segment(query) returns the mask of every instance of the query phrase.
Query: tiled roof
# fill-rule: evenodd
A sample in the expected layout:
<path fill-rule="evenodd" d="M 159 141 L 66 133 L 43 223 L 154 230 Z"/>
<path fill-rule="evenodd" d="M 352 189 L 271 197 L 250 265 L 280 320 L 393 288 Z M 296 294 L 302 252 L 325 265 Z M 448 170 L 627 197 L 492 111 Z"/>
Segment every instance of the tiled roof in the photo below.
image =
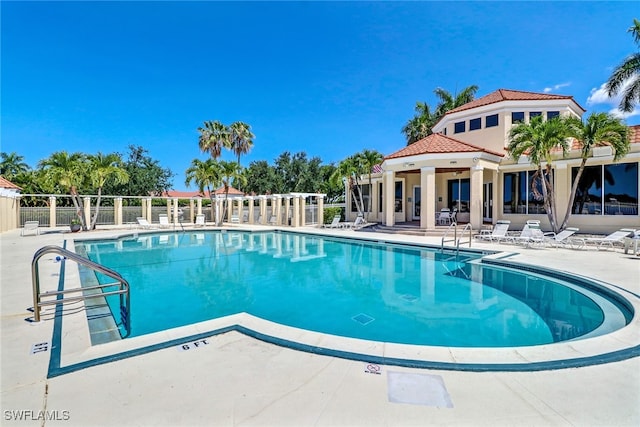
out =
<path fill-rule="evenodd" d="M 400 150 L 385 157 L 385 160 L 389 159 L 412 156 L 424 154 L 447 153 L 478 152 L 485 152 L 503 157 L 505 153 L 498 153 L 451 138 L 441 134 L 432 134 Z"/>
<path fill-rule="evenodd" d="M 21 190 L 21 187 L 20 187 L 4 178 L 5 177 L 0 176 L 0 188 L 9 189 Z"/>
<path fill-rule="evenodd" d="M 197 197 L 209 197 L 209 192 L 205 191 L 202 193 L 198 191 L 190 191 L 192 192 L 184 191 L 177 191 L 171 190 L 164 193 L 163 194 L 164 197 L 188 198 Z M 244 193 L 232 187 L 229 187 L 228 195 L 244 195 Z M 213 192 L 214 195 L 225 195 L 224 187 L 220 187 Z"/>
<path fill-rule="evenodd" d="M 636 125 L 632 126 L 629 126 L 629 139 L 631 144 L 640 144 L 640 125 Z"/>
<path fill-rule="evenodd" d="M 457 112 L 491 104 L 503 101 L 538 100 L 574 99 L 572 96 L 541 93 L 503 89 L 498 89 L 498 90 L 451 110 L 446 113 L 446 115 Z M 581 109 L 585 109 L 580 106 Z"/>

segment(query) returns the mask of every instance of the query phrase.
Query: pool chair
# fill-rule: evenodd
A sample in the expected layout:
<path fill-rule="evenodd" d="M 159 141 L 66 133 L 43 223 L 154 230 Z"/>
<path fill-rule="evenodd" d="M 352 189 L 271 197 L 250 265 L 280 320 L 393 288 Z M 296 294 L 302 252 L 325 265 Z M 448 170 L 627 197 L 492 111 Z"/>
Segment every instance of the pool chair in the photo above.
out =
<path fill-rule="evenodd" d="M 437 219 L 439 225 L 448 225 L 450 224 L 452 220 L 452 216 L 450 210 L 446 208 L 443 208 L 439 214 Z"/>
<path fill-rule="evenodd" d="M 477 235 L 474 237 L 480 240 L 491 241 L 499 242 L 501 240 L 508 239 L 507 233 L 511 221 L 507 220 L 498 220 L 496 224 L 492 230 L 483 230 Z"/>
<path fill-rule="evenodd" d="M 143 229 L 154 229 L 157 228 L 151 225 L 146 218 L 142 217 L 138 217 L 137 220 L 139 227 Z"/>
<path fill-rule="evenodd" d="M 194 226 L 197 227 L 204 227 L 205 225 L 205 215 L 203 214 L 197 214 L 195 220 L 195 222 Z"/>
<path fill-rule="evenodd" d="M 560 246 L 567 247 L 567 245 L 572 246 L 572 243 L 570 237 L 574 234 L 579 231 L 579 228 L 571 227 L 567 227 L 566 229 L 557 234 L 553 232 L 544 233 L 545 239 L 545 243 L 556 248 Z"/>
<path fill-rule="evenodd" d="M 545 238 L 544 234 L 540 228 L 539 221 L 531 220 L 533 221 L 527 221 L 520 235 L 521 236 L 508 237 L 507 239 L 512 241 L 515 243 L 522 244 L 528 247 L 532 245 L 541 245 L 545 242 Z"/>
<path fill-rule="evenodd" d="M 323 228 L 341 228 L 342 226 L 340 223 L 341 216 L 339 215 L 335 215 L 331 223 L 327 224 L 323 224 Z"/>
<path fill-rule="evenodd" d="M 160 228 L 170 228 L 171 226 L 170 221 L 169 223 L 168 215 L 164 214 L 160 214 L 159 217 L 159 222 Z"/>
<path fill-rule="evenodd" d="M 607 246 L 613 249 L 615 244 L 622 244 L 625 237 L 631 236 L 635 233 L 635 229 L 621 229 L 604 237 L 580 238 L 572 238 L 572 244 L 577 245 L 577 249 L 587 248 L 591 245 L 595 247 L 598 250 Z"/>
<path fill-rule="evenodd" d="M 25 221 L 21 232 L 21 236 L 23 236 L 28 233 L 30 232 L 34 234 L 35 235 L 39 235 L 39 221 Z"/>

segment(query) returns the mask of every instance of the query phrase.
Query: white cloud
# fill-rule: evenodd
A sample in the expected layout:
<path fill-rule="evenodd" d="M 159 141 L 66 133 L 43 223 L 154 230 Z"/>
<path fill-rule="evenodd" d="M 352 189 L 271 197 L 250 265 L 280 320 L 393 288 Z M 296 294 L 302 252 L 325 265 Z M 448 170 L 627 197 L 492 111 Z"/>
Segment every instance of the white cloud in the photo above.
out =
<path fill-rule="evenodd" d="M 570 86 L 571 84 L 570 82 L 567 82 L 563 83 L 557 84 L 551 87 L 546 87 L 543 89 L 544 93 L 548 93 L 553 91 L 561 89 L 561 88 Z"/>
<path fill-rule="evenodd" d="M 618 118 L 625 119 L 634 116 L 640 116 L 640 105 L 636 105 L 635 109 L 631 112 L 625 113 L 618 109 L 623 93 L 626 87 L 630 82 L 630 79 L 629 82 L 625 83 L 619 91 L 617 95 L 613 97 L 609 97 L 606 88 L 605 90 L 606 83 L 604 83 L 598 88 L 593 88 L 590 93 L 589 97 L 587 99 L 587 105 L 591 106 L 602 104 L 608 105 L 612 108 L 607 112 Z"/>

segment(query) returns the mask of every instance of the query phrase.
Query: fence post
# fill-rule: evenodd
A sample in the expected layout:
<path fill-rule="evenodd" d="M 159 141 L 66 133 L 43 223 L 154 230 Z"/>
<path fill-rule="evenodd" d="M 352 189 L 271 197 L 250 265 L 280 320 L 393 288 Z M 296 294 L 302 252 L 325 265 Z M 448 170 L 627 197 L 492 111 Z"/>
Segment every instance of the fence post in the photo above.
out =
<path fill-rule="evenodd" d="M 119 226 L 122 225 L 123 219 L 123 201 L 122 197 L 116 197 L 114 203 L 114 215 L 115 225 Z"/>
<path fill-rule="evenodd" d="M 85 225 L 86 223 L 88 229 L 90 227 L 91 219 L 91 197 L 85 197 L 83 198 L 84 204 L 84 209 Z"/>
<path fill-rule="evenodd" d="M 317 225 L 322 228 L 324 221 L 324 211 L 323 213 L 324 205 L 324 195 L 320 193 L 317 197 Z"/>
<path fill-rule="evenodd" d="M 146 218 L 149 223 L 153 222 L 152 221 L 152 198 L 147 198 L 143 200 L 146 204 Z"/>
<path fill-rule="evenodd" d="M 52 228 L 56 227 L 57 223 L 56 212 L 56 197 L 54 196 L 50 196 L 49 199 L 49 227 Z"/>

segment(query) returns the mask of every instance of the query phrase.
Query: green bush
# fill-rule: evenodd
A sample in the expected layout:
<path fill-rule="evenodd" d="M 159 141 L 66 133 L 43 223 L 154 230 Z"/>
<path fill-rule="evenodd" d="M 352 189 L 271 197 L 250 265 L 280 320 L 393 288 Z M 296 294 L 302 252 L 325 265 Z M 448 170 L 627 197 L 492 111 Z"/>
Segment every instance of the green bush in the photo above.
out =
<path fill-rule="evenodd" d="M 326 224 L 330 224 L 336 215 L 340 215 L 342 220 L 344 219 L 342 213 L 342 208 L 338 207 L 327 207 L 329 208 L 324 208 L 324 214 L 323 223 Z"/>

